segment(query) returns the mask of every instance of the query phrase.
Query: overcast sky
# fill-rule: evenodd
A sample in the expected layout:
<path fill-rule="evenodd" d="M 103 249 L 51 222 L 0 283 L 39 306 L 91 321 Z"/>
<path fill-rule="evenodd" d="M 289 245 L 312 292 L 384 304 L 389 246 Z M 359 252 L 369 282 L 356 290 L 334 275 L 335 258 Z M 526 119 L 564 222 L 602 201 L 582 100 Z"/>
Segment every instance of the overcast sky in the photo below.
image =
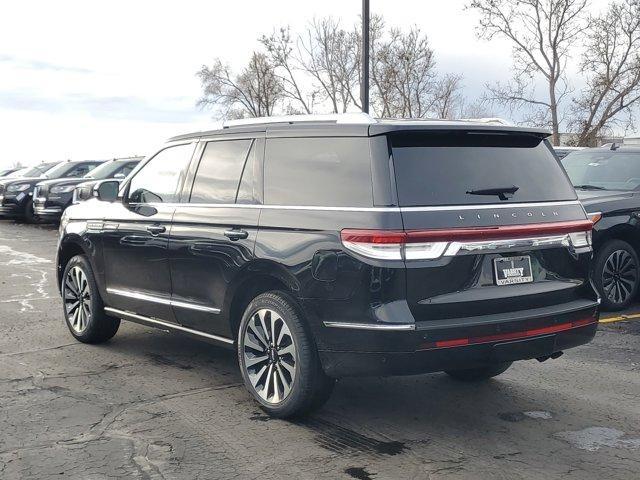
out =
<path fill-rule="evenodd" d="M 203 128 L 212 123 L 211 114 L 197 109 L 195 104 L 200 94 L 200 84 L 194 73 L 215 57 L 222 57 L 238 67 L 247 61 L 259 35 L 287 23 L 295 30 L 314 17 L 332 15 L 348 25 L 358 21 L 361 0 L 328 0 L 316 1 L 286 0 L 258 1 L 238 0 L 231 2 L 185 0 L 172 2 L 132 0 L 88 1 L 43 1 L 21 0 L 4 3 L 0 24 L 0 167 L 19 161 L 27 165 L 52 160 L 102 158 L 146 154 L 169 136 Z M 474 14 L 463 10 L 464 0 L 371 0 L 371 11 L 384 15 L 388 24 L 406 28 L 416 24 L 426 33 L 435 52 L 439 71 L 463 74 L 467 95 L 479 97 L 486 82 L 509 78 L 510 70 L 510 45 L 503 41 L 479 42 L 473 33 L 477 20 Z M 595 8 L 601 8 L 607 0 L 595 0 Z"/>

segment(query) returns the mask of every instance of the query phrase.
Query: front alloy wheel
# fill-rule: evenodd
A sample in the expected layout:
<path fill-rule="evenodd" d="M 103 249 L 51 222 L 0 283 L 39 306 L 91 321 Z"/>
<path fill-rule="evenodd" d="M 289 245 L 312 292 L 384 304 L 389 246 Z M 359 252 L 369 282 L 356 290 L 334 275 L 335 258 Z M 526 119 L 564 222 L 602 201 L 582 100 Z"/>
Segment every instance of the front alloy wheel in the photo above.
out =
<path fill-rule="evenodd" d="M 244 368 L 254 390 L 265 402 L 272 404 L 278 404 L 287 398 L 291 391 L 296 377 L 296 346 L 290 331 L 283 319 L 274 311 L 270 309 L 259 309 L 246 324 L 242 338 L 244 361 Z"/>
<path fill-rule="evenodd" d="M 78 340 L 84 343 L 102 343 L 113 337 L 119 328 L 120 320 L 109 316 L 104 312 L 104 306 L 98 289 L 90 262 L 84 255 L 78 255 L 71 258 L 65 266 L 61 281 L 61 290 L 65 321 L 72 335 Z"/>
<path fill-rule="evenodd" d="M 610 240 L 597 253 L 594 265 L 594 281 L 602 300 L 602 307 L 607 310 L 620 310 L 626 308 L 633 301 L 638 289 L 640 275 L 638 257 L 633 247 L 629 244 L 621 240 Z"/>
<path fill-rule="evenodd" d="M 637 280 L 637 266 L 635 261 L 631 254 L 625 250 L 616 250 L 608 256 L 605 262 L 602 275 L 603 290 L 607 298 L 611 303 L 622 304 L 626 302 L 630 299 L 635 287 Z"/>
<path fill-rule="evenodd" d="M 65 279 L 63 289 L 63 296 L 68 322 L 73 331 L 78 334 L 82 334 L 87 327 L 91 317 L 91 294 L 88 279 L 80 266 L 76 265 L 68 270 Z"/>

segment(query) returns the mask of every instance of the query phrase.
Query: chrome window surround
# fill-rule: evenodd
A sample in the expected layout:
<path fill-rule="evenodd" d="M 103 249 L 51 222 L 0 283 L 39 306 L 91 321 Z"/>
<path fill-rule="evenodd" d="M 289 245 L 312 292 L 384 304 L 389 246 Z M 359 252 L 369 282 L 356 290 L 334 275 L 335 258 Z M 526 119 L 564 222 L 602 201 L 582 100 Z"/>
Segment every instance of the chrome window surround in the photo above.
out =
<path fill-rule="evenodd" d="M 161 320 L 144 316 L 110 307 L 105 307 L 104 310 L 109 313 L 122 317 L 126 320 L 141 321 L 162 328 L 179 331 L 206 338 L 231 345 L 234 343 L 233 339 L 207 333 Z"/>
<path fill-rule="evenodd" d="M 210 313 L 219 314 L 221 310 L 217 308 L 200 305 L 186 302 L 178 301 L 147 294 L 140 292 L 111 288 L 107 288 L 107 293 L 120 296 L 167 305 L 174 307 L 190 309 Z"/>

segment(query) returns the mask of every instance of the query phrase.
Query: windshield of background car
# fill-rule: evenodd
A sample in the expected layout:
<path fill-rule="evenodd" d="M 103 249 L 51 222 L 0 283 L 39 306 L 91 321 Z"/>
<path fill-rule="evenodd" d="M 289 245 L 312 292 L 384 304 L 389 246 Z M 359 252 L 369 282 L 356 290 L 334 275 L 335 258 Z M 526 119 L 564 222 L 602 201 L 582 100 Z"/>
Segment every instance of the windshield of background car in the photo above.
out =
<path fill-rule="evenodd" d="M 41 164 L 34 167 L 24 169 L 24 171 L 20 171 L 20 175 L 17 171 L 15 176 L 18 176 L 26 178 L 33 177 L 39 177 L 53 168 L 55 168 L 55 163 L 50 163 L 46 164 Z"/>
<path fill-rule="evenodd" d="M 97 179 L 106 179 L 112 177 L 115 172 L 121 168 L 122 164 L 119 162 L 115 162 L 107 162 L 100 165 L 88 173 L 84 178 Z"/>
<path fill-rule="evenodd" d="M 640 152 L 625 152 L 593 149 L 594 150 L 572 153 L 564 158 L 562 162 L 573 184 L 577 186 L 589 186 L 609 190 L 638 190 L 640 186 Z"/>

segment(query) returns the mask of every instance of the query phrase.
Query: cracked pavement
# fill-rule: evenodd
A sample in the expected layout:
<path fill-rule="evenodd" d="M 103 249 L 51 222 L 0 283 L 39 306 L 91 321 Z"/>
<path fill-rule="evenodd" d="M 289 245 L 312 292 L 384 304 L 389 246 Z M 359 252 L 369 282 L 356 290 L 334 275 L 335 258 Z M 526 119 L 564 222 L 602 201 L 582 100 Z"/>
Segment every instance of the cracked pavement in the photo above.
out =
<path fill-rule="evenodd" d="M 557 360 L 520 362 L 496 379 L 481 385 L 462 385 L 441 374 L 394 378 L 349 379 L 339 382 L 330 401 L 320 412 L 302 421 L 271 420 L 256 406 L 242 385 L 234 353 L 184 337 L 124 322 L 114 340 L 96 347 L 75 342 L 64 325 L 61 304 L 55 284 L 54 259 L 57 234 L 55 227 L 25 225 L 0 219 L 0 387 L 0 479 L 211 479 L 435 479 L 522 478 L 631 479 L 640 477 L 640 321 L 601 326 L 594 343 L 570 351 Z"/>

